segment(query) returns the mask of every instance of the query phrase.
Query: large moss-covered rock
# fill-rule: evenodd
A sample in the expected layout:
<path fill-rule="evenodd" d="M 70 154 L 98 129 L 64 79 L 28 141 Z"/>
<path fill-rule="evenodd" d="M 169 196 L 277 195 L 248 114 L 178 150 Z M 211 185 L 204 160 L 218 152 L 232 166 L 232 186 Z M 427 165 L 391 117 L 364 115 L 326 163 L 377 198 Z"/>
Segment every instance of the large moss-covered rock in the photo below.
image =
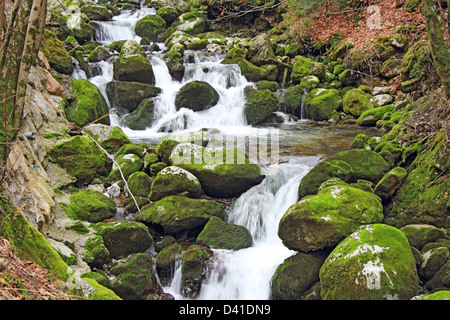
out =
<path fill-rule="evenodd" d="M 130 143 L 130 139 L 126 136 L 120 128 L 115 126 L 111 126 L 95 123 L 84 127 L 83 132 L 87 133 L 99 143 L 104 149 L 110 153 L 114 153 L 115 152 L 124 145 Z"/>
<path fill-rule="evenodd" d="M 249 247 L 251 246 L 253 242 L 251 234 L 245 227 L 228 223 L 217 217 L 211 217 L 201 233 L 198 236 L 196 242 L 202 245 L 209 246 L 216 249 L 220 249 L 237 250 Z"/>
<path fill-rule="evenodd" d="M 386 173 L 376 186 L 374 190 L 376 194 L 385 199 L 390 198 L 401 185 L 407 176 L 407 170 L 401 167 L 395 167 Z"/>
<path fill-rule="evenodd" d="M 146 254 L 140 253 L 123 262 L 120 262 L 112 267 L 110 272 L 117 277 L 113 283 L 113 289 L 120 297 L 126 300 L 143 300 L 149 293 L 156 293 L 155 290 L 161 290 L 153 273 L 153 260 Z"/>
<path fill-rule="evenodd" d="M 168 166 L 160 171 L 155 177 L 151 186 L 151 192 L 149 197 L 151 201 L 157 201 L 167 196 L 183 194 L 192 198 L 197 198 L 201 196 L 203 192 L 202 191 L 200 182 L 193 174 L 181 168 L 174 166 Z"/>
<path fill-rule="evenodd" d="M 262 90 L 251 90 L 247 96 L 247 100 L 245 104 L 244 110 L 244 114 L 246 118 L 248 124 L 253 125 L 259 124 L 271 116 L 273 112 L 277 111 L 279 109 L 280 105 L 278 98 L 276 94 L 267 89 Z"/>
<path fill-rule="evenodd" d="M 92 26 L 89 22 L 89 18 L 84 14 L 79 15 L 68 15 L 68 24 L 72 31 L 75 38 L 79 44 L 83 44 L 91 40 L 94 34 L 94 30 Z"/>
<path fill-rule="evenodd" d="M 176 20 L 176 18 L 180 15 L 180 11 L 177 8 L 173 7 L 168 6 L 164 7 L 158 8 L 156 13 L 166 21 L 166 25 L 169 25 Z"/>
<path fill-rule="evenodd" d="M 280 108 L 283 112 L 294 115 L 298 117 L 303 117 L 301 108 L 303 104 L 303 100 L 306 93 L 305 89 L 299 85 L 294 85 L 296 86 L 289 87 L 286 91 L 284 95 L 280 100 Z"/>
<path fill-rule="evenodd" d="M 198 245 L 191 245 L 181 256 L 181 272 L 183 276 L 183 286 L 189 297 L 194 297 L 198 292 L 201 288 L 202 281 L 205 278 L 208 264 L 210 261 L 212 256 L 212 252 L 206 248 L 202 246 Z"/>
<path fill-rule="evenodd" d="M 275 300 L 298 300 L 309 289 L 316 283 L 319 281 L 319 271 L 327 256 L 328 252 L 322 251 L 306 253 L 299 252 L 292 256 L 284 260 L 282 264 L 276 270 L 271 283 L 272 294 Z"/>
<path fill-rule="evenodd" d="M 328 158 L 328 161 L 335 160 L 339 160 L 344 161 L 351 165 L 353 172 L 353 176 L 352 180 L 356 180 L 361 179 L 368 180 L 374 183 L 378 182 L 390 168 L 390 166 L 384 159 L 381 155 L 373 151 L 364 149 L 351 149 L 353 150 L 344 151 L 332 156 Z"/>
<path fill-rule="evenodd" d="M 361 114 L 357 121 L 358 125 L 363 126 L 375 126 L 377 122 L 377 121 L 382 120 L 386 113 L 389 113 L 395 111 L 395 106 L 393 105 L 385 105 L 387 106 L 378 107 L 365 111 Z"/>
<path fill-rule="evenodd" d="M 85 261 L 89 264 L 90 267 L 95 268 L 103 268 L 103 265 L 110 262 L 110 254 L 104 243 L 102 236 L 94 235 L 86 240 L 83 246 L 85 251 L 83 259 Z"/>
<path fill-rule="evenodd" d="M 160 251 L 156 257 L 156 269 L 162 284 L 166 287 L 172 279 L 174 274 L 175 266 L 176 261 L 183 252 L 181 245 L 177 243 L 172 244 L 165 247 Z"/>
<path fill-rule="evenodd" d="M 107 174 L 111 168 L 111 161 L 98 147 L 90 138 L 83 136 L 76 136 L 67 140 L 63 140 L 54 146 L 48 151 L 47 156 L 49 161 L 56 164 L 62 168 L 67 170 L 67 173 L 77 179 L 76 184 L 79 185 L 84 185 L 90 183 L 95 177 Z"/>
<path fill-rule="evenodd" d="M 420 267 L 419 273 L 421 277 L 425 279 L 429 279 L 433 277 L 441 268 L 445 264 L 448 259 L 449 253 L 449 249 L 446 247 L 437 247 L 426 251 L 423 255 L 423 260 Z"/>
<path fill-rule="evenodd" d="M 299 199 L 301 199 L 307 195 L 313 195 L 317 193 L 319 188 L 321 184 L 333 177 L 339 178 L 345 182 L 349 181 L 352 175 L 353 171 L 351 166 L 347 162 L 340 160 L 333 160 L 329 161 L 324 161 L 320 162 L 309 171 L 302 179 L 299 186 Z"/>
<path fill-rule="evenodd" d="M 108 114 L 109 110 L 108 106 L 103 96 L 95 85 L 85 79 L 71 81 L 71 86 L 76 98 L 72 104 L 66 108 L 67 120 L 74 122 L 77 126 L 82 127 Z M 105 117 L 98 121 L 99 123 L 109 125 L 110 123 L 109 117 Z"/>
<path fill-rule="evenodd" d="M 143 160 L 138 156 L 134 154 L 125 154 L 123 155 L 119 155 L 115 160 L 116 163 L 113 164 L 112 169 L 108 177 L 109 180 L 112 181 L 122 180 L 122 176 L 120 171 L 121 171 L 125 179 L 129 179 L 130 175 L 141 170 L 143 166 Z"/>
<path fill-rule="evenodd" d="M 113 65 L 114 79 L 120 81 L 131 81 L 155 85 L 155 79 L 151 63 L 146 57 L 144 51 L 136 41 L 132 40 L 128 40 L 123 45 L 119 56 Z"/>
<path fill-rule="evenodd" d="M 185 48 L 183 44 L 179 43 L 174 43 L 171 47 L 169 51 L 163 57 L 170 74 L 174 80 L 181 81 L 183 80 L 185 70 L 184 61 L 184 52 Z"/>
<path fill-rule="evenodd" d="M 294 62 L 291 74 L 291 79 L 292 83 L 300 83 L 303 77 L 312 75 L 312 68 L 315 62 L 312 60 L 308 58 L 301 56 L 299 56 L 295 58 L 295 62 Z"/>
<path fill-rule="evenodd" d="M 139 105 L 136 110 L 125 116 L 125 125 L 129 128 L 133 130 L 143 130 L 150 126 L 154 119 L 154 103 L 152 98 L 147 98 L 142 101 Z"/>
<path fill-rule="evenodd" d="M 176 95 L 175 100 L 175 106 L 177 110 L 184 108 L 190 109 L 194 111 L 201 111 L 213 106 L 217 103 L 219 99 L 219 95 L 217 91 L 208 83 L 204 81 L 193 81 L 184 85 Z"/>
<path fill-rule="evenodd" d="M 371 96 L 360 89 L 352 89 L 347 91 L 345 95 L 343 96 L 342 101 L 343 107 L 343 111 L 352 115 L 358 117 L 365 111 L 370 109 L 373 107 L 370 101 Z"/>
<path fill-rule="evenodd" d="M 364 191 L 360 189 L 348 186 L 343 184 L 326 187 L 319 191 L 318 195 L 307 196 L 289 208 L 280 221 L 279 225 L 278 234 L 286 247 L 294 250 L 307 251 L 320 249 L 333 246 L 337 244 L 341 241 L 350 233 L 355 231 L 360 225 L 381 222 L 383 218 L 383 209 L 380 199 L 372 193 Z"/>
<path fill-rule="evenodd" d="M 169 163 L 170 161 L 169 159 L 175 146 L 182 143 L 188 143 L 197 144 L 202 146 L 206 146 L 209 140 L 209 139 L 206 133 L 202 131 L 203 132 L 189 133 L 177 133 L 167 136 L 160 140 L 155 150 L 157 154 L 160 158 L 162 162 Z"/>
<path fill-rule="evenodd" d="M 305 114 L 307 118 L 315 121 L 328 120 L 336 109 L 338 108 L 339 96 L 339 92 L 335 89 L 323 89 L 315 89 L 313 90 L 305 96 L 304 101 Z"/>
<path fill-rule="evenodd" d="M 113 14 L 106 6 L 102 5 L 90 4 L 85 4 L 87 5 L 83 5 L 80 9 L 81 12 L 87 15 L 87 16 L 90 20 L 107 21 L 112 19 L 113 15 Z"/>
<path fill-rule="evenodd" d="M 428 290 L 432 291 L 445 290 L 449 290 L 450 286 L 450 259 L 447 259 L 446 263 L 438 270 L 430 280 L 426 282 L 425 287 Z"/>
<path fill-rule="evenodd" d="M 148 197 L 150 193 L 152 182 L 151 178 L 145 173 L 141 171 L 139 171 L 130 175 L 127 182 L 128 182 L 128 187 L 133 196 Z"/>
<path fill-rule="evenodd" d="M 197 236 L 212 215 L 223 219 L 225 216 L 225 211 L 217 202 L 209 200 L 195 199 L 179 196 L 169 196 L 150 204 L 141 209 L 142 214 L 138 215 L 135 219 L 152 227 L 156 227 L 156 230 L 163 234 L 177 236 L 181 234 L 188 233 Z"/>
<path fill-rule="evenodd" d="M 436 227 L 431 225 L 421 224 L 412 224 L 402 227 L 400 230 L 405 233 L 411 246 L 417 248 L 415 249 L 421 250 L 424 245 L 435 241 L 445 236 L 445 230 Z"/>
<path fill-rule="evenodd" d="M 139 20 L 136 24 L 135 29 L 136 34 L 141 37 L 145 37 L 154 42 L 156 42 L 158 38 L 158 34 L 164 31 L 166 27 L 166 22 L 161 16 L 157 15 L 148 15 Z"/>
<path fill-rule="evenodd" d="M 139 222 L 133 221 L 117 221 L 115 222 L 97 223 L 96 227 L 98 234 L 102 236 L 105 244 L 109 251 L 112 258 L 116 259 L 122 257 L 124 257 L 132 253 L 142 252 L 148 249 L 153 243 L 153 239 L 149 232 L 148 227 Z"/>
<path fill-rule="evenodd" d="M 62 41 L 58 39 L 56 35 L 51 31 L 47 29 L 44 29 L 44 35 L 42 44 L 41 49 L 48 61 L 51 67 L 57 71 L 66 74 L 70 74 L 74 71 L 74 66 L 72 62 L 72 59 L 69 54 L 66 50 Z"/>
<path fill-rule="evenodd" d="M 85 189 L 73 194 L 70 198 L 70 204 L 65 208 L 67 216 L 73 219 L 77 219 L 92 222 L 98 222 L 113 217 L 116 212 L 116 206 L 113 200 L 104 195 L 100 192 L 95 190 Z"/>
<path fill-rule="evenodd" d="M 320 270 L 321 296 L 323 300 L 381 300 L 394 299 L 409 300 L 417 294 L 419 282 L 414 257 L 406 237 L 401 231 L 391 226 L 380 224 L 363 226 L 340 243 L 327 258 Z"/>
<path fill-rule="evenodd" d="M 110 103 L 112 107 L 123 108 L 131 112 L 137 109 L 139 105 L 144 99 L 149 98 L 156 97 L 161 91 L 161 89 L 152 85 L 147 84 L 143 83 L 126 81 L 112 81 L 107 83 L 106 88 L 106 92 Z"/>

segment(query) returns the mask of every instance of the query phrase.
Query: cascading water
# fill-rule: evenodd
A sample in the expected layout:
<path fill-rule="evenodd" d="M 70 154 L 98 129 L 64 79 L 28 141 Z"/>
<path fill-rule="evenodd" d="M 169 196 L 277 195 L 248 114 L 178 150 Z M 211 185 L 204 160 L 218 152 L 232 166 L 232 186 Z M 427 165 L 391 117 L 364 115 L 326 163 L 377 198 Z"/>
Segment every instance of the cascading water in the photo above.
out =
<path fill-rule="evenodd" d="M 277 235 L 278 223 L 288 207 L 297 201 L 297 188 L 301 179 L 319 159 L 312 157 L 304 158 L 298 157 L 286 163 L 273 165 L 265 167 L 266 177 L 261 184 L 252 188 L 238 198 L 228 212 L 228 222 L 246 227 L 253 236 L 253 247 L 236 251 L 226 250 L 213 250 L 215 258 L 197 298 L 202 299 L 269 299 L 271 295 L 270 282 L 277 266 L 294 252 L 284 247 Z M 262 129 L 247 126 L 243 110 L 245 103 L 244 88 L 252 83 L 247 81 L 241 74 L 238 66 L 221 64 L 222 55 L 202 55 L 192 52 L 195 60 L 185 64 L 185 76 L 181 82 L 173 80 L 163 59 L 156 53 L 149 57 L 155 76 L 155 85 L 161 89 L 161 93 L 155 98 L 154 120 L 146 130 L 133 130 L 122 126 L 120 117 L 114 114 L 110 115 L 111 125 L 121 127 L 130 138 L 156 141 L 169 133 L 166 132 L 193 131 L 203 128 L 218 128 L 223 134 L 244 135 L 257 135 Z M 95 22 L 95 40 L 105 45 L 117 40 L 141 40 L 134 32 L 134 26 L 139 19 L 146 15 L 155 13 L 154 8 L 144 8 L 135 12 L 125 12 L 108 22 Z M 183 108 L 177 111 L 174 103 L 176 94 L 185 83 L 196 80 L 206 81 L 214 87 L 219 94 L 219 100 L 216 105 L 204 111 L 196 112 Z M 108 101 L 105 91 L 106 84 L 114 79 L 111 60 L 99 62 L 100 74 L 88 79 L 96 85 Z M 172 284 L 164 289 L 178 299 L 183 299 L 181 266 L 178 260 Z M 73 77 L 80 78 L 87 76 L 77 67 Z M 286 122 L 292 121 L 286 118 Z"/>

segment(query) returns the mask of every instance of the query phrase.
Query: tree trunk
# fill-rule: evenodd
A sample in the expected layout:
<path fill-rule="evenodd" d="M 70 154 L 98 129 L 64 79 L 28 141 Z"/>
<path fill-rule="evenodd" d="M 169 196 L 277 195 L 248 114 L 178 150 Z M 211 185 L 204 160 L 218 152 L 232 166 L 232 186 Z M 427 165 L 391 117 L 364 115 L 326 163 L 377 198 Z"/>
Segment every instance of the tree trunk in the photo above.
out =
<path fill-rule="evenodd" d="M 35 60 L 39 49 L 45 24 L 47 0 L 16 0 L 5 32 L 3 32 L 0 44 L 0 123 L 0 161 L 5 161 L 9 152 L 10 143 L 20 128 L 23 114 L 24 101 L 29 69 Z M 6 24 L 6 18 L 4 13 L 0 18 L 3 19 L 2 24 Z M 0 0 L 3 6 L 4 0 Z"/>
<path fill-rule="evenodd" d="M 436 67 L 437 72 L 440 78 L 446 94 L 449 99 L 450 97 L 450 56 L 448 52 L 448 48 L 444 38 L 443 34 L 436 10 L 436 0 L 423 0 L 423 13 L 426 19 L 427 29 L 431 47 L 431 51 Z"/>

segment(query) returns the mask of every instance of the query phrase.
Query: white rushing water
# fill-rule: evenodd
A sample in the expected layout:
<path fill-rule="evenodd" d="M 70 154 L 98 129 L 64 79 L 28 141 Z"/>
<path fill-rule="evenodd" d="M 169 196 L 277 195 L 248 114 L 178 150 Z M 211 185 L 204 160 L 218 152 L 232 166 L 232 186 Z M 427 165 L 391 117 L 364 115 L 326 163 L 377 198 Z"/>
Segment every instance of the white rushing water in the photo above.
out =
<path fill-rule="evenodd" d="M 265 300 L 271 298 L 271 280 L 277 267 L 287 258 L 295 253 L 284 246 L 277 234 L 279 221 L 288 208 L 297 201 L 298 193 L 298 185 L 303 176 L 309 171 L 317 159 L 313 158 L 297 158 L 287 163 L 275 165 L 265 168 L 267 176 L 262 183 L 252 188 L 238 198 L 228 212 L 228 222 L 246 227 L 253 236 L 253 247 L 235 251 L 231 250 L 214 249 L 214 263 L 207 275 L 197 299 L 212 300 Z M 166 292 L 170 293 L 177 298 L 183 299 L 181 276 L 181 265 L 175 272 L 171 285 L 165 288 Z"/>
<path fill-rule="evenodd" d="M 319 159 L 293 157 L 288 163 L 276 164 L 264 168 L 267 176 L 262 183 L 252 188 L 238 198 L 228 212 L 228 222 L 246 227 L 253 236 L 253 247 L 235 251 L 214 249 L 214 262 L 208 273 L 197 299 L 271 299 L 271 279 L 277 267 L 288 257 L 294 253 L 285 247 L 277 235 L 279 221 L 288 208 L 297 201 L 298 186 L 301 179 Z M 154 100 L 154 121 L 144 130 L 132 130 L 123 126 L 119 115 L 110 115 L 111 125 L 120 127 L 129 138 L 156 140 L 168 134 L 167 132 L 196 131 L 203 128 L 217 128 L 224 134 L 255 136 L 264 129 L 248 126 L 243 112 L 245 103 L 244 88 L 252 84 L 242 75 L 238 66 L 221 64 L 223 56 L 200 54 L 193 52 L 188 52 L 194 54 L 194 61 L 185 64 L 185 76 L 181 82 L 173 80 L 165 63 L 160 54 L 153 54 L 149 57 L 155 76 L 156 86 L 161 88 L 161 92 Z M 146 15 L 155 13 L 154 8 L 145 8 L 132 12 L 125 12 L 108 22 L 95 22 L 95 40 L 105 45 L 117 40 L 140 39 L 134 32 L 136 21 Z M 204 111 L 196 112 L 183 108 L 177 111 L 175 107 L 175 96 L 183 85 L 194 80 L 204 80 L 214 87 L 219 94 L 219 100 L 216 105 Z M 113 80 L 113 67 L 110 59 L 98 63 L 100 74 L 88 79 L 96 85 L 108 101 L 105 90 L 107 83 Z M 167 293 L 171 293 L 177 299 L 183 299 L 181 266 L 178 260 L 172 284 L 164 288 Z M 77 79 L 87 77 L 78 66 L 73 75 Z M 291 122 L 290 118 L 285 117 L 285 123 Z M 282 113 L 276 115 L 283 117 Z"/>

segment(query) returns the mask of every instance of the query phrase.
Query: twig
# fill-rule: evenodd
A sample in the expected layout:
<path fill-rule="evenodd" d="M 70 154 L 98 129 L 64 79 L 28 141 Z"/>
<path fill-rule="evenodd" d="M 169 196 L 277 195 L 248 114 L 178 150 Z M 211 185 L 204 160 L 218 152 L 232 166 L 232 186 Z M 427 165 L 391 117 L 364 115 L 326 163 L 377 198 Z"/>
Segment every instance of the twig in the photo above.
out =
<path fill-rule="evenodd" d="M 140 215 L 141 213 L 138 203 L 128 186 L 127 180 L 124 176 L 122 171 L 119 165 L 115 160 L 113 156 L 106 151 L 94 138 L 85 132 L 82 131 L 82 128 L 79 128 L 83 135 L 84 135 L 91 139 L 98 147 L 101 150 L 106 154 L 108 158 L 112 160 L 112 161 L 117 167 L 120 173 L 122 180 L 124 181 L 126 190 L 128 191 L 136 206 L 139 213 Z"/>

